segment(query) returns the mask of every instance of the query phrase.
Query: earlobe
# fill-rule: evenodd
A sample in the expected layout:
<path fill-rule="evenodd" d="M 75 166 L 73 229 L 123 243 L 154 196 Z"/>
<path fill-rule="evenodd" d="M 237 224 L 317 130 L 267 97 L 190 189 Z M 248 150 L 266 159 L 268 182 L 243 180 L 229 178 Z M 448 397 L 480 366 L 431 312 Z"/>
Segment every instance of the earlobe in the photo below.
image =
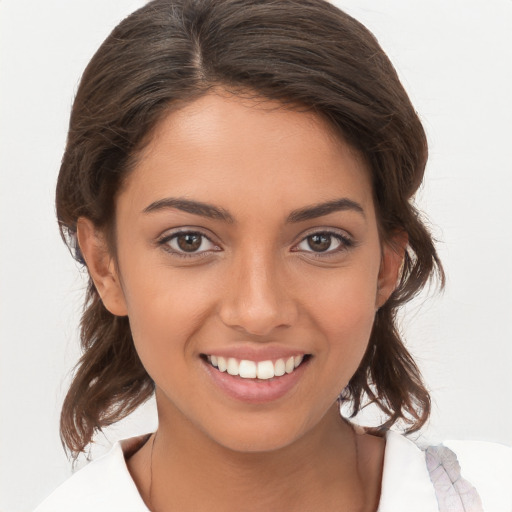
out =
<path fill-rule="evenodd" d="M 400 278 L 406 249 L 408 242 L 408 237 L 405 232 L 401 232 L 393 237 L 391 241 L 383 243 L 381 264 L 378 278 L 376 302 L 376 310 L 384 305 L 397 286 Z"/>
<path fill-rule="evenodd" d="M 117 316 L 126 316 L 127 312 L 126 303 L 116 267 L 113 259 L 108 249 L 104 234 L 98 230 L 91 220 L 84 217 L 79 217 L 77 224 L 77 237 L 80 250 L 85 260 L 90 275 L 105 307 L 113 314 Z"/>

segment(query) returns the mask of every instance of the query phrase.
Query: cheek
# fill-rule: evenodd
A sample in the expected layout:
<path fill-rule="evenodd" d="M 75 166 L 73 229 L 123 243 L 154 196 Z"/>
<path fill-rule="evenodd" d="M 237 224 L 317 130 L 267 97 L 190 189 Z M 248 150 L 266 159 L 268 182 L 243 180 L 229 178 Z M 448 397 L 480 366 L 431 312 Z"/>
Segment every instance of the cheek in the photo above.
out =
<path fill-rule="evenodd" d="M 126 274 L 131 278 L 123 286 L 134 343 L 141 359 L 151 374 L 151 366 L 159 365 L 173 356 L 193 355 L 193 347 L 189 342 L 195 332 L 200 329 L 212 308 L 211 280 L 192 272 L 174 272 L 168 267 L 160 265 L 147 265 L 142 269 L 130 269 L 126 267 Z"/>
<path fill-rule="evenodd" d="M 375 304 L 377 290 L 378 268 L 374 262 L 372 265 L 362 265 L 357 269 L 341 269 L 327 279 L 322 283 L 318 282 L 309 292 L 310 300 L 310 306 L 309 310 L 316 329 L 321 333 L 326 345 L 323 352 L 333 368 L 347 368 L 343 378 L 350 378 L 353 372 L 357 369 L 367 347 L 374 321 L 376 309 Z"/>
<path fill-rule="evenodd" d="M 360 290 L 352 293 L 347 292 L 332 296 L 330 301 L 321 301 L 318 305 L 316 318 L 320 328 L 324 333 L 329 342 L 329 351 L 348 351 L 363 354 L 369 339 L 375 316 L 375 294 L 369 290 L 369 294 Z"/>
<path fill-rule="evenodd" d="M 339 269 L 333 269 L 333 273 L 317 274 L 315 279 L 309 280 L 307 293 L 310 303 L 324 320 L 325 324 L 337 325 L 347 323 L 358 324 L 375 315 L 379 264 L 375 257 L 367 261 L 363 260 Z"/>

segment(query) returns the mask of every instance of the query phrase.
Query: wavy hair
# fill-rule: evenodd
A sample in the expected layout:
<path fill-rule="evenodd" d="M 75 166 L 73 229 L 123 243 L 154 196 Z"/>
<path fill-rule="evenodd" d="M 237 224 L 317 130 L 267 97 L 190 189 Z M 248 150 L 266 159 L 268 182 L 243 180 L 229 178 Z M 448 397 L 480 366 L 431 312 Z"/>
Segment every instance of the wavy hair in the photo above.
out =
<path fill-rule="evenodd" d="M 77 219 L 83 215 L 108 234 L 113 231 L 116 193 L 133 168 L 137 151 L 143 146 L 160 120 L 172 110 L 188 103 L 219 86 L 239 94 L 248 93 L 312 111 L 328 120 L 365 158 L 370 169 L 381 237 L 385 240 L 398 231 L 405 231 L 409 239 L 399 285 L 385 305 L 377 312 L 368 347 L 361 364 L 341 396 L 351 402 L 354 416 L 367 401 L 375 402 L 387 416 L 383 429 L 402 419 L 410 431 L 421 428 L 430 414 L 430 398 L 415 362 L 404 346 L 396 327 L 396 310 L 420 291 L 436 271 L 443 282 L 444 276 L 432 238 L 411 201 L 423 178 L 427 157 L 427 142 L 423 127 L 394 69 L 373 35 L 359 22 L 324 0 L 153 0 L 123 20 L 98 49 L 83 74 L 72 109 L 68 137 L 57 184 L 56 207 L 61 234 L 79 262 L 83 262 L 76 240 Z M 94 433 L 128 415 L 153 394 L 155 386 L 136 354 L 127 317 L 116 317 L 105 309 L 90 279 L 81 322 L 81 343 L 83 354 L 78 363 L 61 412 L 61 440 L 74 455 L 84 450 Z"/>

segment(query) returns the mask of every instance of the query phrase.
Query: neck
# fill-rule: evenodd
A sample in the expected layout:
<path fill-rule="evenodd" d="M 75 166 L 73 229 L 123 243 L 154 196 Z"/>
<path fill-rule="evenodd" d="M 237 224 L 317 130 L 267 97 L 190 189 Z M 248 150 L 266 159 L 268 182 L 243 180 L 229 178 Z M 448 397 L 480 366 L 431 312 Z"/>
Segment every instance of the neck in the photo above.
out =
<path fill-rule="evenodd" d="M 359 443 L 352 429 L 339 415 L 337 405 L 333 407 L 318 426 L 300 439 L 284 447 L 266 452 L 239 452 L 222 446 L 192 427 L 161 415 L 158 433 L 130 461 L 129 466 L 145 501 L 153 512 L 167 512 L 173 510 L 201 512 L 283 510 L 303 511 L 308 510 L 374 510 L 375 496 L 369 496 L 364 467 L 361 469 Z M 137 466 L 142 469 L 137 479 Z"/>

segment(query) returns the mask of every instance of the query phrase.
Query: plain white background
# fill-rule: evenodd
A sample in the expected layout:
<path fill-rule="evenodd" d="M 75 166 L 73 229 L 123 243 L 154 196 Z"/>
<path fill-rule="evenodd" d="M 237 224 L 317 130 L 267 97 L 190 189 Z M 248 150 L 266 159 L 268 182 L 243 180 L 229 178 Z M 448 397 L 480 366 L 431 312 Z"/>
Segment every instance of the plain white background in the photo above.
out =
<path fill-rule="evenodd" d="M 512 444 L 511 376 L 512 358 L 512 170 L 511 157 L 512 135 L 512 0 L 429 0 L 347 0 L 335 2 L 370 28 L 391 57 L 425 125 L 431 145 L 425 185 L 418 195 L 418 203 L 428 214 L 448 276 L 446 293 L 427 299 L 423 296 L 408 308 L 403 325 L 411 352 L 416 356 L 435 401 L 432 419 L 424 435 L 430 439 L 464 438 L 483 439 Z M 58 436 L 59 409 L 69 380 L 69 373 L 78 356 L 77 327 L 85 281 L 60 240 L 54 215 L 54 187 L 65 140 L 69 111 L 81 72 L 100 43 L 122 18 L 144 2 L 139 0 L 0 0 L 1 111 L 0 230 L 0 511 L 29 511 L 71 473 L 70 465 L 65 457 Z M 150 404 L 124 424 L 110 431 L 102 443 L 155 427 L 154 407 Z"/>

